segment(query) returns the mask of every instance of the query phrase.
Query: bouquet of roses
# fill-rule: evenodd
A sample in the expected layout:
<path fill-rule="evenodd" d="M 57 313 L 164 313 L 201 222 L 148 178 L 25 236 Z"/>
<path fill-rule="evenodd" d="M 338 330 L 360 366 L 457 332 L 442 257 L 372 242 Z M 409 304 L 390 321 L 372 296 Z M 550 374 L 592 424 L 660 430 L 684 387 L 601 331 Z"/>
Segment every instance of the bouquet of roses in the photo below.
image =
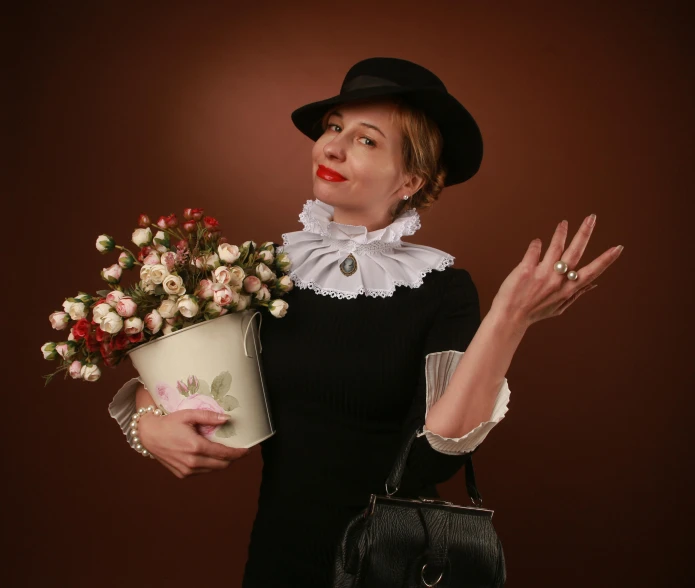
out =
<path fill-rule="evenodd" d="M 181 224 L 175 214 L 160 217 L 156 223 L 151 223 L 147 215 L 141 214 L 131 239 L 139 249 L 136 254 L 116 244 L 111 236 L 104 234 L 97 238 L 96 247 L 103 255 L 120 249 L 117 262 L 100 272 L 110 289 L 100 290 L 94 295 L 83 292 L 64 301 L 62 311 L 55 311 L 48 317 L 55 330 L 68 330 L 67 341 L 45 343 L 41 348 L 45 359 L 62 361 L 60 367 L 46 378 L 46 385 L 60 370 L 74 378 L 92 382 L 98 380 L 101 374 L 99 363 L 113 368 L 136 346 L 200 322 L 213 319 L 230 312 L 239 312 L 249 309 L 265 309 L 276 318 L 284 317 L 289 305 L 280 298 L 294 286 L 289 276 L 290 261 L 286 253 L 275 254 L 274 243 L 246 241 L 240 246 L 233 245 L 220 235 L 219 223 L 215 218 L 203 215 L 203 209 L 185 209 Z M 122 271 L 139 268 L 139 280 L 126 287 L 121 285 Z"/>

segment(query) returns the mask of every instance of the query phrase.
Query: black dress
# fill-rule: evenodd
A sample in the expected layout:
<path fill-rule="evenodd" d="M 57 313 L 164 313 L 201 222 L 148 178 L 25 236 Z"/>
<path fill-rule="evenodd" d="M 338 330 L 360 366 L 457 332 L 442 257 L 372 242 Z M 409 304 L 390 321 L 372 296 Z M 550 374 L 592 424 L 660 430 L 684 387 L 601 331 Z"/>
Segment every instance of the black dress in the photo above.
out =
<path fill-rule="evenodd" d="M 290 307 L 284 318 L 264 317 L 261 328 L 262 364 L 276 434 L 262 443 L 263 470 L 258 509 L 251 536 L 242 588 L 325 588 L 331 585 L 334 554 L 348 521 L 366 507 L 371 493 L 385 494 L 385 483 L 405 435 L 424 425 L 426 398 L 425 359 L 428 353 L 450 350 L 465 351 L 480 324 L 480 310 L 476 288 L 467 270 L 449 267 L 426 274 L 420 287 L 397 287 L 390 298 L 359 296 L 354 299 L 339 299 L 296 287 L 284 296 Z M 434 450 L 424 435 L 415 439 L 398 497 L 438 496 L 435 485 L 451 478 L 472 454 L 450 455 Z"/>

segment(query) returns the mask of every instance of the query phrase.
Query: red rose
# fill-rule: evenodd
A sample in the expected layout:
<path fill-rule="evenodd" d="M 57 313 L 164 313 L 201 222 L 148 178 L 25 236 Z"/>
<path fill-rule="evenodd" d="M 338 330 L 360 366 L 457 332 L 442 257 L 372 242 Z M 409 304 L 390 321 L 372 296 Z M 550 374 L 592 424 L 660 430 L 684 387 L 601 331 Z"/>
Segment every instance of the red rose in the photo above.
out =
<path fill-rule="evenodd" d="M 93 353 L 99 350 L 100 345 L 93 333 L 90 333 L 85 339 L 85 344 L 89 352 Z"/>
<path fill-rule="evenodd" d="M 108 341 L 103 341 L 100 346 L 99 350 L 103 358 L 105 358 L 112 354 L 113 350 L 113 348 L 110 342 Z"/>
<path fill-rule="evenodd" d="M 130 343 L 138 343 L 144 340 L 144 336 L 145 336 L 143 331 L 139 331 L 141 332 L 131 335 L 127 336 Z"/>
<path fill-rule="evenodd" d="M 95 337 L 96 341 L 101 342 L 106 340 L 107 341 L 110 339 L 109 334 L 104 331 L 99 327 L 101 326 L 97 326 L 95 332 Z"/>
<path fill-rule="evenodd" d="M 75 340 L 79 340 L 85 337 L 89 334 L 90 330 L 90 323 L 85 318 L 81 318 L 71 329 L 71 331 Z"/>
<path fill-rule="evenodd" d="M 182 226 L 186 232 L 191 233 L 195 232 L 197 229 L 197 225 L 196 221 L 192 220 L 186 220 L 182 225 Z"/>
<path fill-rule="evenodd" d="M 128 337 L 122 329 L 112 340 L 113 344 L 113 348 L 117 350 L 122 350 L 126 348 L 129 344 Z"/>
<path fill-rule="evenodd" d="M 215 218 L 210 216 L 205 216 L 207 217 L 204 217 L 203 221 L 205 228 L 211 231 L 214 231 L 219 229 L 219 223 Z"/>
<path fill-rule="evenodd" d="M 197 221 L 201 219 L 203 215 L 204 209 L 200 208 L 193 208 L 195 209 L 191 209 L 191 217 L 192 219 Z"/>
<path fill-rule="evenodd" d="M 189 248 L 188 247 L 188 243 L 186 240 L 182 239 L 176 243 L 176 248 L 180 250 Z"/>
<path fill-rule="evenodd" d="M 147 215 L 143 214 L 140 214 L 138 219 L 138 223 L 139 227 L 146 228 L 151 224 L 150 219 Z"/>
<path fill-rule="evenodd" d="M 115 366 L 118 362 L 119 360 L 118 356 L 114 355 L 110 355 L 106 356 L 103 356 L 103 362 L 106 366 L 111 367 Z"/>
<path fill-rule="evenodd" d="M 167 228 L 167 217 L 163 216 L 160 216 L 156 224 L 159 228 L 163 230 Z"/>
<path fill-rule="evenodd" d="M 166 217 L 166 224 L 168 228 L 172 228 L 178 226 L 178 221 L 176 215 L 173 213 Z"/>
<path fill-rule="evenodd" d="M 142 263 L 144 263 L 144 259 L 153 251 L 153 248 L 149 246 L 145 246 L 140 249 L 140 250 L 138 254 L 138 260 Z"/>

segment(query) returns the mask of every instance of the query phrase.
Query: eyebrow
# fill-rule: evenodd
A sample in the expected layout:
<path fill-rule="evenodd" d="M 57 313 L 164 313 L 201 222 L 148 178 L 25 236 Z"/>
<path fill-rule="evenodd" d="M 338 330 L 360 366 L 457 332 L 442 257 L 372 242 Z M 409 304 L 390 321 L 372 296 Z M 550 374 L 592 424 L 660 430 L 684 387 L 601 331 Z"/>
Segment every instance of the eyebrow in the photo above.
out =
<path fill-rule="evenodd" d="M 376 126 L 372 124 L 365 122 L 361 122 L 357 124 L 373 129 L 377 131 L 385 138 L 386 138 L 385 134 Z M 334 115 L 339 116 L 337 117 L 343 118 L 343 114 L 338 111 L 332 111 L 329 116 Z"/>

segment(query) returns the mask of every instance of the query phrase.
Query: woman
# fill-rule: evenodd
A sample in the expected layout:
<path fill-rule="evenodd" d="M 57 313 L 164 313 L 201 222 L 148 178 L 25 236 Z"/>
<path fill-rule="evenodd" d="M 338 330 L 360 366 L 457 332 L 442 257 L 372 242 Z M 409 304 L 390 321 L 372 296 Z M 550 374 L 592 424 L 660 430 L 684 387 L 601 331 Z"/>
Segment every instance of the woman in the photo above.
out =
<path fill-rule="evenodd" d="M 540 264 L 541 240 L 532 241 L 521 262 L 504 281 L 482 323 L 476 288 L 467 270 L 452 268 L 454 258 L 442 250 L 401 241 L 421 227 L 417 210 L 430 207 L 444 187 L 465 181 L 477 173 L 482 157 L 482 142 L 476 122 L 433 73 L 410 61 L 376 57 L 357 63 L 348 73 L 338 96 L 301 107 L 291 115 L 297 128 L 315 141 L 312 153 L 313 195 L 300 214 L 303 230 L 284 234 L 281 248 L 290 255 L 294 288 L 285 297 L 291 309 L 281 321 L 264 321 L 262 331 L 262 361 L 276 434 L 262 443 L 263 476 L 243 587 L 330 586 L 335 550 L 346 523 L 366 506 L 371 493 L 383 494 L 385 482 L 405 435 L 418 429 L 398 496 L 438 496 L 435 485 L 450 479 L 506 413 L 510 392 L 504 375 L 523 336 L 531 323 L 563 313 L 619 255 L 613 248 L 579 270 L 575 269 L 591 234 L 594 215 L 587 218 L 566 251 L 567 223 L 560 223 Z M 140 427 L 141 444 L 178 477 L 214 471 L 249 452 L 209 442 L 196 433 L 196 424 L 218 424 L 211 412 L 184 409 L 161 418 L 142 417 Z M 146 390 L 133 379 L 118 392 L 109 410 L 126 432 L 131 411 L 152 402 Z"/>

